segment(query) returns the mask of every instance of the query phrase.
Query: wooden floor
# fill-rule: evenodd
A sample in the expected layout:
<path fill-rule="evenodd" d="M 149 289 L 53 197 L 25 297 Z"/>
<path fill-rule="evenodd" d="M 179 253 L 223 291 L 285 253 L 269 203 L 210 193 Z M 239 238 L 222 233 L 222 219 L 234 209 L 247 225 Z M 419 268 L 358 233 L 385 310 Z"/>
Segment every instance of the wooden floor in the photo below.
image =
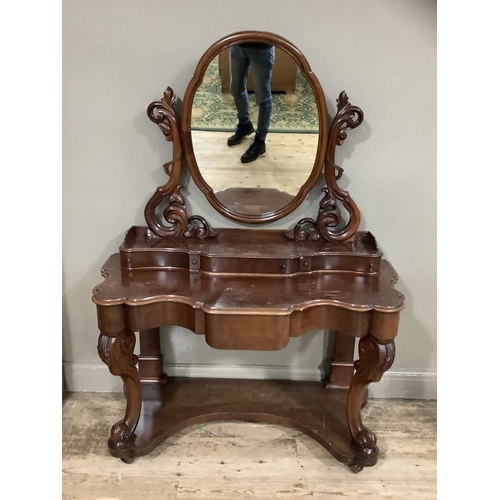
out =
<path fill-rule="evenodd" d="M 111 426 L 124 416 L 125 400 L 123 395 L 114 393 L 72 393 L 63 402 L 63 499 L 94 500 L 179 499 L 257 499 L 261 500 L 299 498 L 330 499 L 340 497 L 348 499 L 382 498 L 387 499 L 436 499 L 436 401 L 371 399 L 363 411 L 364 424 L 376 431 L 381 456 L 377 465 L 355 474 L 338 462 L 317 442 L 298 431 L 275 425 L 234 422 L 218 422 L 191 427 L 170 438 L 150 454 L 128 465 L 108 455 L 106 444 Z"/>
<path fill-rule="evenodd" d="M 266 153 L 253 162 L 246 164 L 241 163 L 240 158 L 250 145 L 253 138 L 253 134 L 238 145 L 227 147 L 227 139 L 233 133 L 206 131 L 192 131 L 193 148 L 199 169 L 207 183 L 217 192 L 232 187 L 253 188 L 258 187 L 276 189 L 289 193 L 295 196 L 310 174 L 315 161 L 319 134 L 273 133 L 269 133 L 266 139 Z"/>

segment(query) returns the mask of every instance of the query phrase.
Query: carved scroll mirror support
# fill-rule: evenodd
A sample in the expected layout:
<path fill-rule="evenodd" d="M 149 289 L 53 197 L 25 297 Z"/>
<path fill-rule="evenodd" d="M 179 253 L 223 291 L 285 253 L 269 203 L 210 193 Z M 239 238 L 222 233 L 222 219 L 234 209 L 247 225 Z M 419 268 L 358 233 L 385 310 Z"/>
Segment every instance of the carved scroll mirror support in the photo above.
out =
<path fill-rule="evenodd" d="M 343 90 L 337 100 L 337 112 L 330 128 L 327 150 L 325 157 L 325 177 L 326 185 L 322 190 L 325 194 L 321 201 L 316 220 L 309 218 L 302 218 L 293 229 L 285 234 L 289 239 L 300 240 L 316 240 L 320 238 L 330 241 L 345 241 L 352 237 L 358 228 L 360 221 L 360 212 L 356 204 L 347 191 L 341 189 L 336 182 L 342 177 L 343 169 L 335 164 L 335 148 L 343 143 L 347 136 L 347 131 L 357 127 L 362 123 L 364 115 L 361 109 L 350 104 L 347 94 Z M 336 228 L 342 220 L 341 214 L 337 207 L 336 200 L 341 202 L 351 217 L 345 227 L 337 232 Z"/>
<path fill-rule="evenodd" d="M 173 143 L 173 160 L 164 164 L 163 168 L 169 179 L 165 185 L 159 186 L 145 207 L 145 218 L 149 228 L 157 235 L 161 237 L 180 237 L 178 236 L 204 238 L 216 236 L 217 233 L 202 216 L 188 216 L 186 211 L 184 198 L 181 192 L 182 185 L 179 184 L 182 164 L 182 145 L 174 107 L 176 98 L 172 90 L 169 86 L 160 101 L 156 101 L 150 104 L 147 109 L 148 117 L 160 127 L 166 140 Z M 168 204 L 162 215 L 157 213 L 158 208 L 166 196 L 168 199 Z"/>

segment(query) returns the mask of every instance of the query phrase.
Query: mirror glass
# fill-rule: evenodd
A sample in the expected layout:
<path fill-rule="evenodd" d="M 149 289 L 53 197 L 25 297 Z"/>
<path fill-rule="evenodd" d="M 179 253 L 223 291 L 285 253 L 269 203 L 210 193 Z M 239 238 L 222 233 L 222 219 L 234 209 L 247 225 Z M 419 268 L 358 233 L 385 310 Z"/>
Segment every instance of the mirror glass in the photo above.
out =
<path fill-rule="evenodd" d="M 201 174 L 220 202 L 234 212 L 251 215 L 259 215 L 280 210 L 291 202 L 310 175 L 314 165 L 318 148 L 319 122 L 317 105 L 313 91 L 293 58 L 280 48 L 260 43 L 243 43 L 226 49 L 217 55 L 209 64 L 194 97 L 191 116 L 191 131 L 194 154 Z"/>

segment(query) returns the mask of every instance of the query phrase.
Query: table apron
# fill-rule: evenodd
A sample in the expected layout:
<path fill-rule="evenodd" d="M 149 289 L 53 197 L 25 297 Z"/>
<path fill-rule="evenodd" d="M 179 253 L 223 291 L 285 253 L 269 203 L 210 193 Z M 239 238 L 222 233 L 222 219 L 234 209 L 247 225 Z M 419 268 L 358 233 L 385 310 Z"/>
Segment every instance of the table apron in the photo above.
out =
<path fill-rule="evenodd" d="M 123 304 L 108 306 L 97 306 L 99 330 L 112 337 L 125 328 L 137 332 L 165 325 L 179 326 L 188 329 L 197 334 L 205 335 L 207 343 L 212 347 L 218 349 L 245 350 L 278 350 L 287 346 L 290 337 L 297 337 L 309 331 L 321 329 L 337 330 L 358 337 L 362 337 L 369 333 L 381 340 L 396 338 L 399 321 L 399 311 L 391 312 L 383 312 L 374 310 L 358 311 L 330 305 L 320 305 L 293 311 L 288 314 L 268 314 L 261 312 L 209 312 L 185 303 L 175 302 L 157 302 L 136 306 Z"/>

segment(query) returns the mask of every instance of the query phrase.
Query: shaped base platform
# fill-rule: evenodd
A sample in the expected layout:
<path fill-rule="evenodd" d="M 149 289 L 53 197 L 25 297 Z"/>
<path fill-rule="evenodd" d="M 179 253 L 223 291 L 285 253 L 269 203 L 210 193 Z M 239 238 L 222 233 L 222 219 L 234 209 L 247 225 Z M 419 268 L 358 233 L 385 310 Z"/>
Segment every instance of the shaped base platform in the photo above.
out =
<path fill-rule="evenodd" d="M 325 390 L 323 382 L 300 382 L 285 380 L 256 380 L 169 378 L 166 385 L 142 384 L 142 407 L 140 419 L 135 430 L 136 440 L 129 448 L 119 450 L 109 447 L 110 454 L 130 464 L 134 458 L 146 455 L 169 437 L 188 426 L 210 421 L 233 420 L 279 424 L 300 430 L 321 444 L 338 460 L 357 472 L 365 466 L 374 466 L 378 457 L 368 459 L 358 456 L 351 446 L 351 439 L 346 419 L 347 390 Z M 368 395 L 365 391 L 364 406 Z"/>

